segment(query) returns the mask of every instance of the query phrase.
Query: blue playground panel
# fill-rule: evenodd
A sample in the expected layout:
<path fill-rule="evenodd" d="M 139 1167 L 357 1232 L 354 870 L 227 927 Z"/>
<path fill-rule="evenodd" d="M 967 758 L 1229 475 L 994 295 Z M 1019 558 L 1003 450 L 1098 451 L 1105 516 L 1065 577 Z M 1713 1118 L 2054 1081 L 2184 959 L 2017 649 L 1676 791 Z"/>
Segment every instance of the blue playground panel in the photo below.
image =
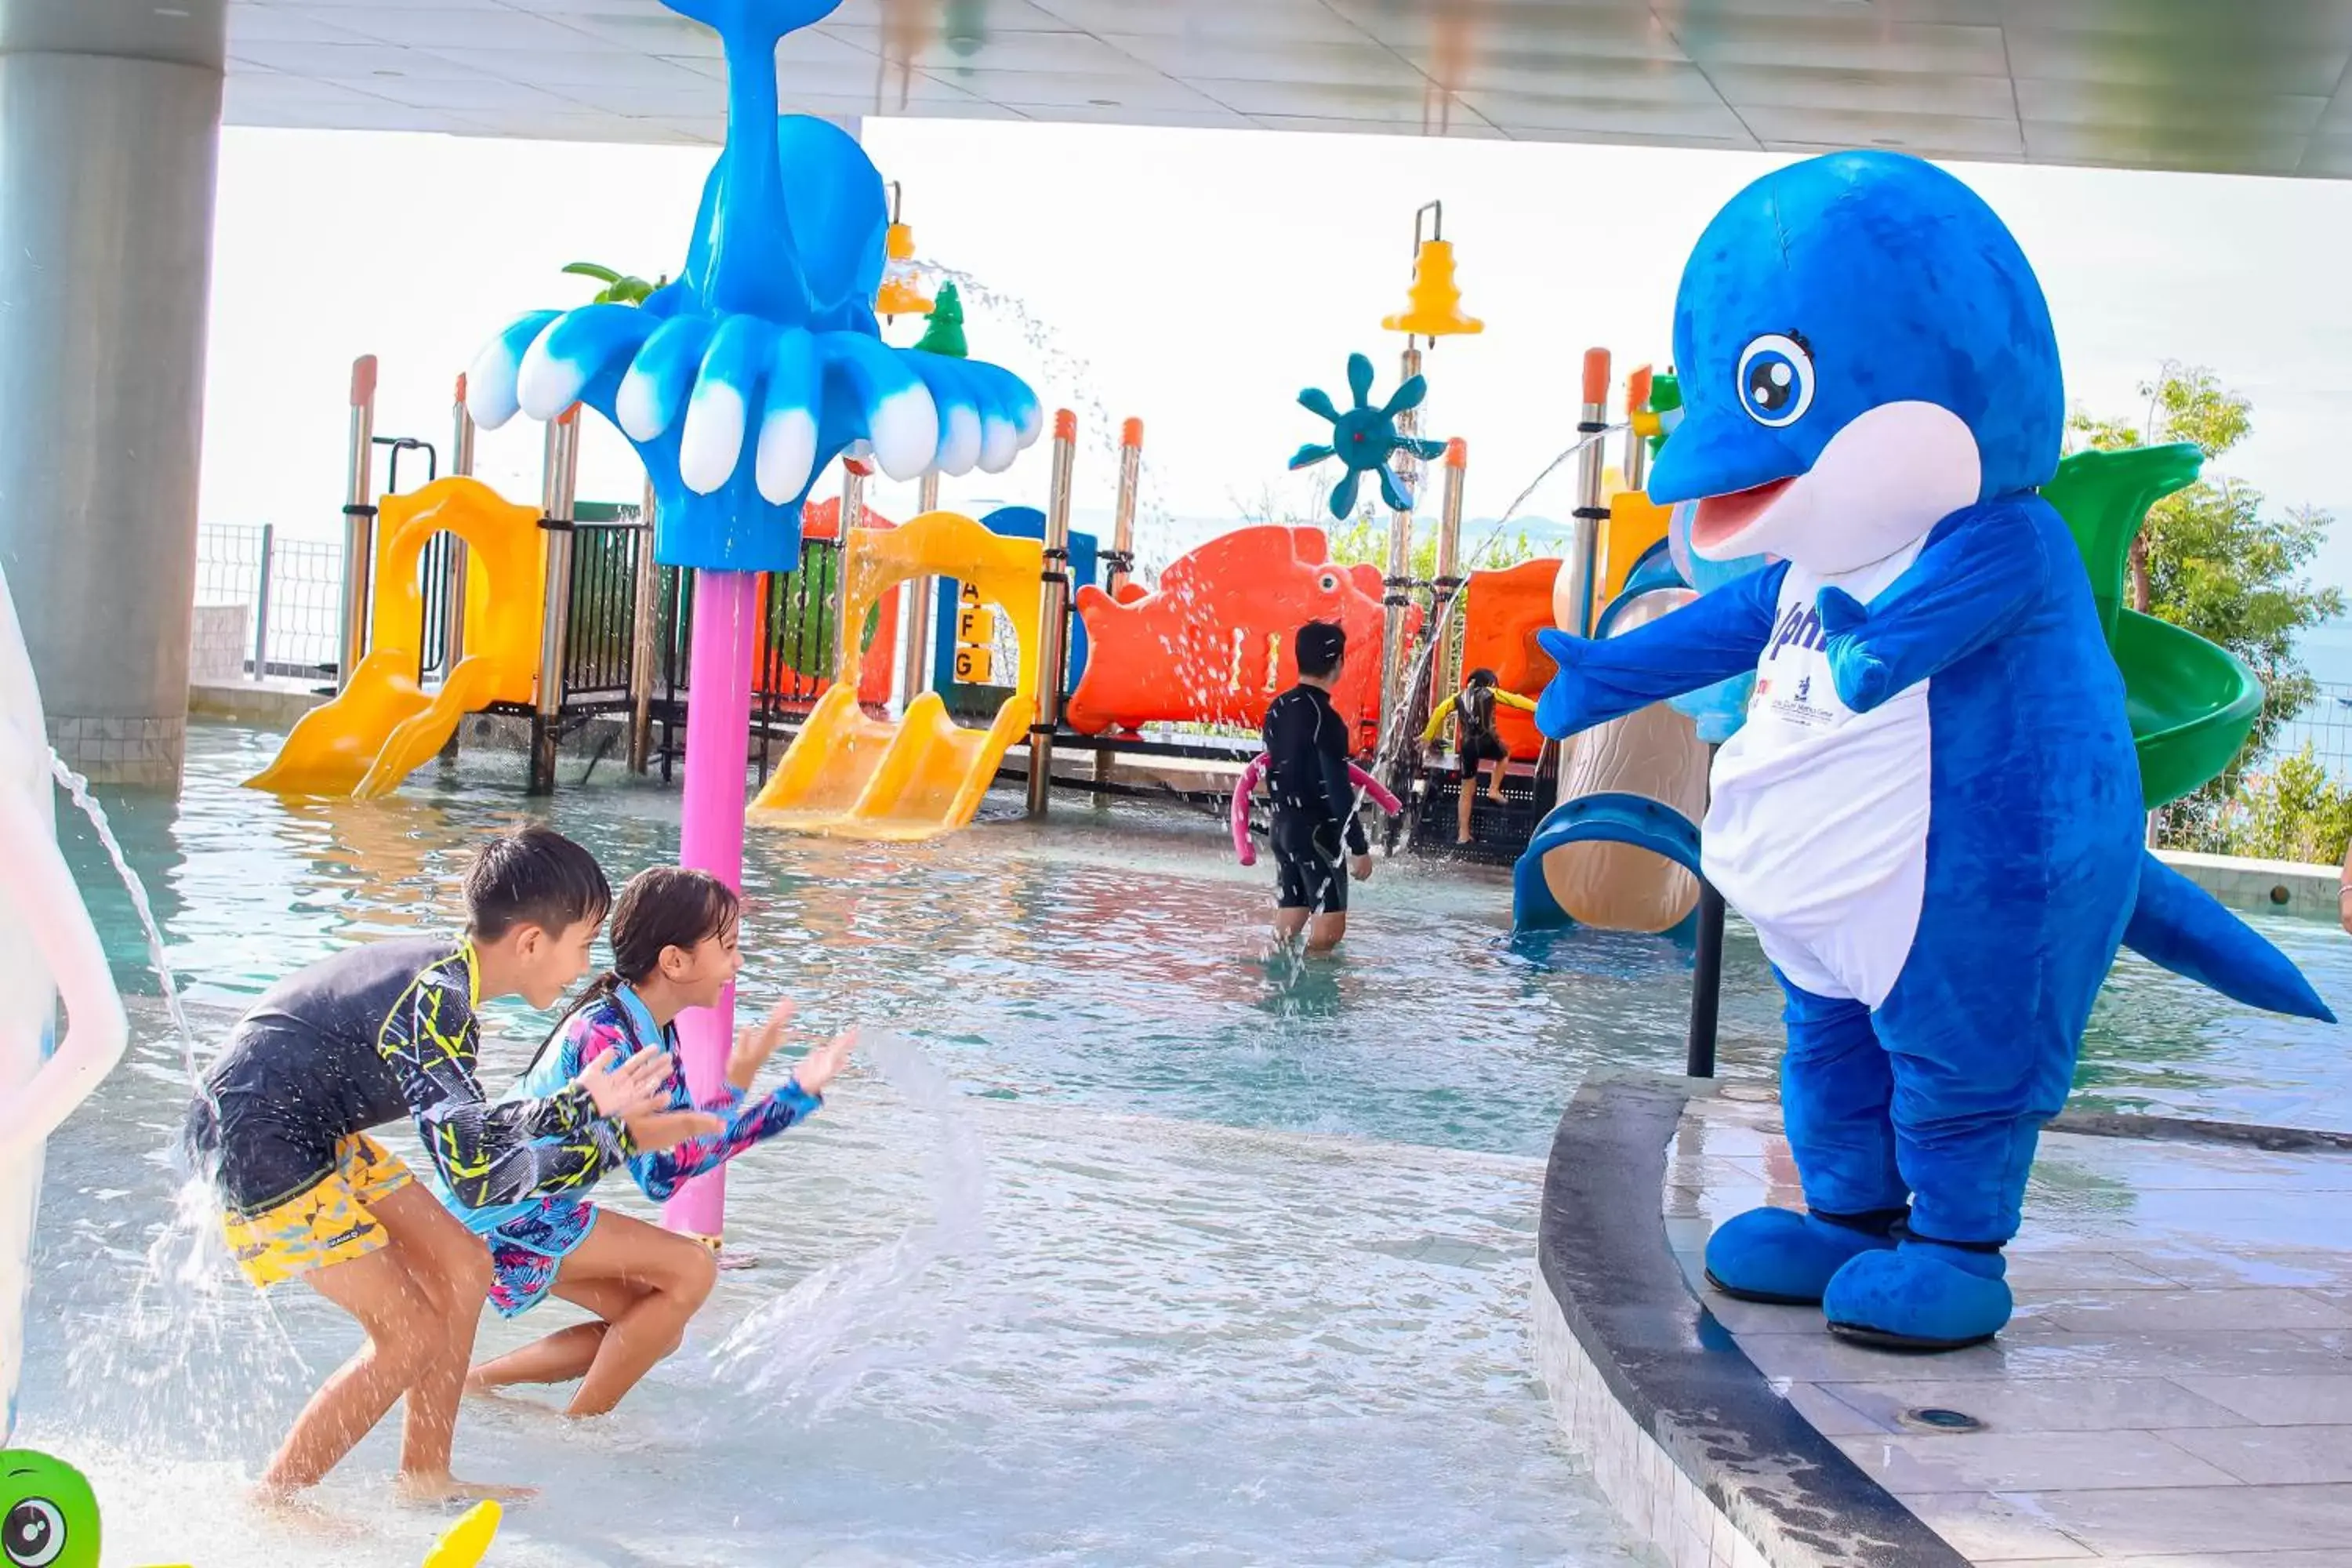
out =
<path fill-rule="evenodd" d="M 946 578 L 936 602 L 932 685 L 952 712 L 992 711 L 1010 695 L 1010 687 L 968 685 L 953 679 L 956 623 L 961 605 L 961 583 Z M 1046 534 L 1044 512 L 1027 506 L 999 509 L 980 521 L 985 528 L 1003 537 L 1043 540 Z M 1068 542 L 1072 599 L 1079 587 L 1097 584 L 1098 544 L 1097 536 L 1073 531 Z M 1066 691 L 1075 688 L 1086 670 L 1090 645 L 1084 621 L 1072 615 Z"/>
<path fill-rule="evenodd" d="M 1514 926 L 1520 931 L 1565 928 L 1574 923 L 1554 897 L 1541 872 L 1543 860 L 1550 852 L 1577 842 L 1616 842 L 1649 849 L 1700 877 L 1700 837 L 1698 827 L 1676 809 L 1643 795 L 1622 792 L 1600 792 L 1561 804 L 1539 826 L 1514 870 Z"/>

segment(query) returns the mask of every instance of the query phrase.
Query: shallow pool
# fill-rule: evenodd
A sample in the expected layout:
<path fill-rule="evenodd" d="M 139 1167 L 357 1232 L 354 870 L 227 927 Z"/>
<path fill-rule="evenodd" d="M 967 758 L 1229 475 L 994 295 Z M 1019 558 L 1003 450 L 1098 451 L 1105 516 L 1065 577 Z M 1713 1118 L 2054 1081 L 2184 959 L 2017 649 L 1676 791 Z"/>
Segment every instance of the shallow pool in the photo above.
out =
<path fill-rule="evenodd" d="M 1505 879 L 1386 864 L 1365 890 L 1346 958 L 1303 967 L 1263 956 L 1264 878 L 1231 865 L 1220 822 L 1180 807 L 1060 805 L 1049 829 L 997 821 L 934 847 L 861 846 L 752 833 L 750 998 L 792 991 L 811 1026 L 887 1025 L 913 1045 L 842 1088 L 824 1117 L 735 1168 L 731 1237 L 761 1266 L 729 1276 L 687 1350 L 612 1422 L 575 1434 L 526 1405 L 476 1407 L 460 1435 L 460 1467 L 549 1488 L 510 1527 L 500 1563 L 1638 1562 L 1558 1437 L 1531 1376 L 1524 1329 L 1541 1156 L 1574 1086 L 1594 1067 L 1679 1068 L 1687 973 L 1652 943 L 1612 940 L 1513 953 Z M 83 1460 L 109 1498 L 115 1561 L 253 1563 L 314 1552 L 229 1502 L 311 1384 L 349 1347 L 349 1329 L 299 1292 L 264 1307 L 172 1215 L 173 1179 L 157 1155 L 185 1092 L 177 1043 L 144 1027 L 133 1060 L 53 1148 L 22 1437 Z M 287 804 L 235 787 L 267 759 L 274 736 L 199 729 L 182 800 L 122 800 L 116 812 L 195 1001 L 228 1009 L 289 969 L 356 939 L 446 924 L 470 842 L 525 811 L 516 759 L 484 754 L 381 804 Z M 2261 1019 L 2127 960 L 2095 1021 L 2078 1102 L 2332 1126 L 2352 1125 L 2334 1032 Z M 549 815 L 622 873 L 675 854 L 677 795 L 572 762 Z M 375 1487 L 391 1452 L 380 1436 L 327 1491 L 358 1537 L 336 1543 L 339 1563 L 415 1563 L 436 1524 L 385 1510 Z M 1778 1007 L 1753 942 L 1735 923 L 1727 955 L 1725 1070 L 1769 1070 Z M 135 926 L 86 831 L 65 827 L 128 989 L 152 993 Z M 2334 1003 L 2352 1005 L 2352 967 L 2340 932 L 2268 921 Z M 516 1068 L 545 1022 L 509 1011 L 488 1062 L 493 1082 Z"/>

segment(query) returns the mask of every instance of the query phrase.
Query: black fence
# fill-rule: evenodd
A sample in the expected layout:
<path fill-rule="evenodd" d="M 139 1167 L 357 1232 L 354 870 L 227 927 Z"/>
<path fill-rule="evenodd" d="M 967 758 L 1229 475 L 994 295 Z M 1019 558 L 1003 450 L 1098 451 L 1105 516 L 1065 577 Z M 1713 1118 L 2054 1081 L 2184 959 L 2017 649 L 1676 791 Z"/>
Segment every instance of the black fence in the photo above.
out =
<path fill-rule="evenodd" d="M 763 576 L 761 586 L 763 629 L 754 668 L 752 732 L 762 778 L 824 691 L 835 661 L 831 616 L 841 552 L 835 540 L 804 539 L 798 571 Z M 654 675 L 648 715 L 656 731 L 651 758 L 668 778 L 682 753 L 694 589 L 694 574 L 661 566 L 655 596 Z M 598 649 L 619 648 L 624 691 L 635 627 L 634 597 L 601 594 L 591 609 L 584 597 L 575 599 L 569 662 L 592 664 Z M 637 550 L 646 542 L 641 530 L 628 557 L 629 583 L 634 584 Z M 582 552 L 575 560 L 575 595 L 579 589 Z M 566 711 L 574 710 L 574 694 L 567 689 Z"/>
<path fill-rule="evenodd" d="M 650 531 L 641 520 L 632 517 L 624 520 L 575 521 L 572 536 L 570 619 L 563 669 L 565 710 L 600 710 L 629 700 L 635 647 L 636 577 L 641 555 L 651 547 Z"/>

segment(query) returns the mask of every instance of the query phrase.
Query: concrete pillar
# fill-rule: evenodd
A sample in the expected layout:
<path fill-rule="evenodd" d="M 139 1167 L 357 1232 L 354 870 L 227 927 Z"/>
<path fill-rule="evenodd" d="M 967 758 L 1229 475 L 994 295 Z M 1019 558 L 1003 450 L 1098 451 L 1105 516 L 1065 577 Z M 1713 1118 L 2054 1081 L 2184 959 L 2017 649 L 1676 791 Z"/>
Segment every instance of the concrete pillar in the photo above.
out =
<path fill-rule="evenodd" d="M 41 687 L 51 740 L 69 763 L 97 780 L 175 786 L 184 757 L 215 183 L 223 86 L 223 0 L 0 0 L 0 554 Z"/>

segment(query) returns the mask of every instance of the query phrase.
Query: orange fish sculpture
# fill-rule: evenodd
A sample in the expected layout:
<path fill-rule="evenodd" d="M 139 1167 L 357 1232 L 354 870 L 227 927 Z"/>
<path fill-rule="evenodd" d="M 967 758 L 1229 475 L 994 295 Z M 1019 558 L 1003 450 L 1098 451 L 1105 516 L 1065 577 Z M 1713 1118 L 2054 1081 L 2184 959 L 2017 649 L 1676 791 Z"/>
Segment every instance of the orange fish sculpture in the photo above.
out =
<path fill-rule="evenodd" d="M 1080 589 L 1076 605 L 1087 626 L 1091 648 L 1085 675 L 1066 705 L 1066 721 L 1079 733 L 1095 734 L 1160 721 L 1255 727 L 1274 695 L 1297 679 L 1292 637 L 1309 620 L 1335 621 L 1346 629 L 1349 652 L 1332 700 L 1351 724 L 1378 719 L 1382 620 L 1382 575 L 1377 567 L 1331 563 L 1322 530 L 1268 525 L 1244 528 L 1210 542 L 1171 563 L 1150 592 L 1129 591 L 1118 600 L 1093 585 Z"/>

